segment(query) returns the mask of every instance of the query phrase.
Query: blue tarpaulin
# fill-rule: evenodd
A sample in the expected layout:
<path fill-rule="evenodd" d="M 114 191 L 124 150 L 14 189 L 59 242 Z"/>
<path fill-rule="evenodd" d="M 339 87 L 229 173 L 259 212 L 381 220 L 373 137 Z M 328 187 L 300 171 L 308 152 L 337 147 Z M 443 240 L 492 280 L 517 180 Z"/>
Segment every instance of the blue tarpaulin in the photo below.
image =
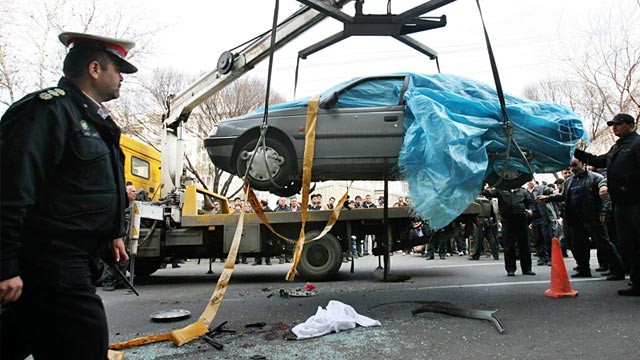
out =
<path fill-rule="evenodd" d="M 476 198 L 489 174 L 502 172 L 505 161 L 508 139 L 497 93 L 492 87 L 466 78 L 450 75 L 424 75 L 412 73 L 401 73 L 409 76 L 410 80 L 403 97 L 405 104 L 404 124 L 405 128 L 405 138 L 398 160 L 398 167 L 408 182 L 414 210 L 421 217 L 428 220 L 431 227 L 438 229 L 444 227 L 467 209 Z M 566 107 L 555 104 L 535 102 L 505 95 L 506 111 L 513 130 L 513 140 L 510 152 L 508 167 L 526 173 L 530 172 L 522 156 L 513 144 L 532 154 L 529 164 L 534 173 L 546 173 L 559 171 L 568 166 L 577 142 L 586 136 L 580 119 Z M 386 106 L 393 97 L 398 99 L 403 87 L 403 81 L 383 78 L 341 94 L 336 107 Z M 291 102 L 271 106 L 270 110 L 306 106 L 309 97 Z M 329 89 L 320 96 L 321 100 L 358 79 L 354 79 Z"/>
<path fill-rule="evenodd" d="M 425 75 L 411 74 L 411 84 L 403 96 L 406 103 L 405 118 L 405 137 L 398 161 L 399 166 L 409 185 L 413 205 L 417 214 L 428 220 L 431 226 L 437 229 L 445 226 L 465 210 L 482 188 L 486 177 L 492 172 L 502 171 L 507 149 L 507 139 L 500 105 L 496 91 L 488 85 L 453 75 Z M 546 173 L 560 171 L 568 166 L 578 141 L 585 136 L 582 122 L 572 111 L 561 105 L 528 101 L 505 94 L 506 111 L 513 128 L 513 139 L 525 151 L 531 151 L 533 156 L 529 162 L 534 173 Z M 521 155 L 511 146 L 508 166 L 530 173 Z M 491 153 L 504 155 L 490 158 Z"/>

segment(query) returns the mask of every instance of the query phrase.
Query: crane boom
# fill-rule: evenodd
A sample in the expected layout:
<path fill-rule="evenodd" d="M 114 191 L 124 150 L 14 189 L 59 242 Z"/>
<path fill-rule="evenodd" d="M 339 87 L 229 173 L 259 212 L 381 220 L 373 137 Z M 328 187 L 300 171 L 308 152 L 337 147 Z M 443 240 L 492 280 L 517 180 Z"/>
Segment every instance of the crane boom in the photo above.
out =
<path fill-rule="evenodd" d="M 435 18 L 424 18 L 420 16 L 457 0 L 430 0 L 398 15 L 388 13 L 384 15 L 362 13 L 363 0 L 298 0 L 303 6 L 276 27 L 272 45 L 272 31 L 266 32 L 245 48 L 236 53 L 226 51 L 219 58 L 216 69 L 206 74 L 180 93 L 174 95 L 169 98 L 168 111 L 163 118 L 162 147 L 162 185 L 161 194 L 163 198 L 180 188 L 183 168 L 184 147 L 182 143 L 182 129 L 194 108 L 201 104 L 210 97 L 252 69 L 272 52 L 279 49 L 326 18 L 331 17 L 344 23 L 344 27 L 342 31 L 299 52 L 299 58 L 303 58 L 351 36 L 390 36 L 433 59 L 437 58 L 437 52 L 412 38 L 407 34 L 444 27 L 447 23 L 445 15 Z M 352 1 L 356 4 L 354 17 L 340 11 L 343 6 Z"/>
<path fill-rule="evenodd" d="M 214 94 L 222 89 L 252 69 L 269 55 L 272 50 L 271 43 L 271 30 L 263 35 L 251 45 L 238 53 L 225 52 L 221 55 L 216 69 L 206 74 L 180 93 L 173 95 L 169 100 L 169 112 L 164 116 L 163 123 L 162 152 L 162 176 L 163 180 L 162 196 L 164 197 L 180 186 L 180 179 L 182 175 L 184 150 L 182 144 L 182 124 L 186 122 L 192 110 Z M 279 49 L 327 17 L 325 14 L 309 7 L 303 6 L 276 28 L 273 51 Z M 337 1 L 326 1 L 327 5 L 338 9 L 352 0 L 345 0 Z"/>

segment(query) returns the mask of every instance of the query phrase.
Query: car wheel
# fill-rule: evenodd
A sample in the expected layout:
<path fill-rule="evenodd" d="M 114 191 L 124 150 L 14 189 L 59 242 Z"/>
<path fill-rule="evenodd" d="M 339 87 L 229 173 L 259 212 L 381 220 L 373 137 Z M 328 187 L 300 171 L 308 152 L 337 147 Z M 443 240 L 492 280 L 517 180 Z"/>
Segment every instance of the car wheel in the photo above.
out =
<path fill-rule="evenodd" d="M 248 174 L 252 188 L 263 191 L 275 191 L 285 189 L 286 184 L 291 184 L 291 179 L 295 173 L 296 161 L 295 154 L 291 148 L 278 139 L 271 137 L 265 137 L 265 147 L 260 146 L 256 149 L 256 153 L 249 169 Z M 251 160 L 258 139 L 255 138 L 241 146 L 236 159 L 236 168 L 238 176 L 243 177 Z M 272 184 L 271 180 L 277 184 L 279 188 Z"/>
<path fill-rule="evenodd" d="M 334 279 L 342 263 L 342 250 L 339 242 L 335 236 L 330 233 L 328 233 L 320 239 L 304 245 L 301 256 L 297 269 L 298 273 L 305 279 L 309 281 L 321 281 Z M 317 236 L 320 232 L 316 230 L 306 233 L 306 238 L 311 239 Z"/>
<path fill-rule="evenodd" d="M 531 179 L 531 174 L 512 168 L 511 168 L 499 174 L 494 171 L 493 170 L 485 180 L 489 185 L 494 186 L 499 189 L 505 190 L 514 189 L 520 187 Z"/>

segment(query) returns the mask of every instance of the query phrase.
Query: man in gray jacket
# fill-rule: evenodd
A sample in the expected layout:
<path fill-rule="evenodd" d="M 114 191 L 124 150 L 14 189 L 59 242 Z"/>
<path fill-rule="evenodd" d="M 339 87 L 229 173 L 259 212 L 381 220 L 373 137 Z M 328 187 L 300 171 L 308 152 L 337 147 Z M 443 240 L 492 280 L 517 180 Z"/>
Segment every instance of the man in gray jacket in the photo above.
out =
<path fill-rule="evenodd" d="M 554 207 L 550 204 L 538 202 L 532 207 L 533 213 L 530 220 L 532 227 L 533 243 L 535 247 L 538 258 L 537 265 L 551 265 L 551 239 L 557 234 L 554 227 L 557 217 Z M 548 187 L 536 184 L 534 180 L 527 182 L 527 193 L 534 199 L 541 195 L 549 195 L 554 192 Z"/>

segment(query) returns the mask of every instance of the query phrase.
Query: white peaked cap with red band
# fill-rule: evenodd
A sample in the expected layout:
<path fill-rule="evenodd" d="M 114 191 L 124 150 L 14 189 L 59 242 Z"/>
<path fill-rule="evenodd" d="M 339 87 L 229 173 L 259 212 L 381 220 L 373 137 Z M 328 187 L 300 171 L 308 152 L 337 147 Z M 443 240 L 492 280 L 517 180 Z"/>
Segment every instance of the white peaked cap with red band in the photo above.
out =
<path fill-rule="evenodd" d="M 134 73 L 138 71 L 136 67 L 127 61 L 126 57 L 129 51 L 135 46 L 135 42 L 127 40 L 106 37 L 83 33 L 71 32 L 63 32 L 58 37 L 62 44 L 71 49 L 80 46 L 96 46 L 107 52 L 112 54 L 121 59 L 120 70 L 121 73 Z"/>

